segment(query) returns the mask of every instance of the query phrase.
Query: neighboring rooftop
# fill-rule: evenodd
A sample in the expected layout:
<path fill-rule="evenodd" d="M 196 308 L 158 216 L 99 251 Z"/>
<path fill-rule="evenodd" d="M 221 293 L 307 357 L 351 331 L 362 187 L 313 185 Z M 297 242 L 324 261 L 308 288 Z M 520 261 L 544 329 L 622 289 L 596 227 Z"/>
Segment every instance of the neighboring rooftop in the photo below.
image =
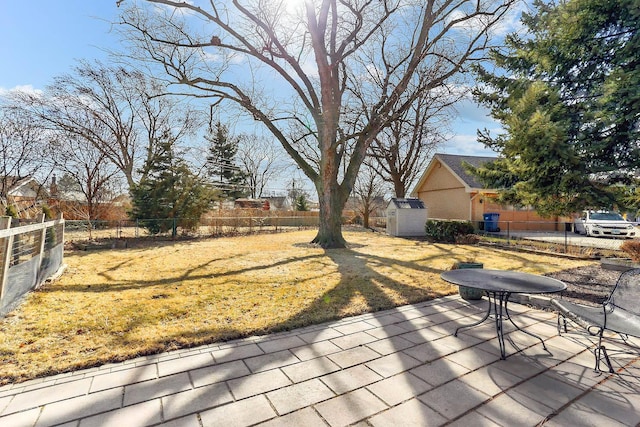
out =
<path fill-rule="evenodd" d="M 434 160 L 437 159 L 447 166 L 467 184 L 470 188 L 484 188 L 484 185 L 473 175 L 468 173 L 463 165 L 468 164 L 474 167 L 479 167 L 489 162 L 495 161 L 498 157 L 480 156 L 454 155 L 455 154 L 440 154 L 438 153 L 434 155 Z"/>

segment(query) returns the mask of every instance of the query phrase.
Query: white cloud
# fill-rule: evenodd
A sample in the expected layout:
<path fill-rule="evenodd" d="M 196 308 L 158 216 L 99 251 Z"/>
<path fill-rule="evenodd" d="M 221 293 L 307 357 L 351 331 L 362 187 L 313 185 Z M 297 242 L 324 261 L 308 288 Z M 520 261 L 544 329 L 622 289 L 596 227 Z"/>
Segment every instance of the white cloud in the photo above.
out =
<path fill-rule="evenodd" d="M 446 143 L 442 145 L 441 150 L 442 151 L 449 154 L 471 155 L 478 156 L 494 156 L 497 154 L 489 149 L 485 148 L 482 144 L 477 141 L 477 136 L 469 134 L 458 134 L 453 136 Z"/>
<path fill-rule="evenodd" d="M 36 95 L 40 95 L 44 92 L 42 90 L 34 88 L 32 85 L 19 85 L 9 89 L 0 87 L 0 96 L 5 96 L 9 95 L 13 93 L 21 92 Z"/>

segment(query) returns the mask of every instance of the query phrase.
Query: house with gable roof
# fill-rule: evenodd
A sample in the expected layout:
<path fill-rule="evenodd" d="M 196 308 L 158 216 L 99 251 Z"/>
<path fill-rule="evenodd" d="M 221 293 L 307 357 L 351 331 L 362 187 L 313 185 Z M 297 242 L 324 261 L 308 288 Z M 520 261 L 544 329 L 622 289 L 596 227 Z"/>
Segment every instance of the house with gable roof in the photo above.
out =
<path fill-rule="evenodd" d="M 41 213 L 41 206 L 47 199 L 48 193 L 44 187 L 32 176 L 23 177 L 9 176 L 0 176 L 0 206 L 2 206 L 2 211 L 0 215 L 4 215 L 4 210 L 6 206 L 11 205 L 16 209 L 19 216 L 23 218 L 32 218 Z"/>
<path fill-rule="evenodd" d="M 411 193 L 411 197 L 416 197 L 423 201 L 427 210 L 430 219 L 442 219 L 469 220 L 477 224 L 484 220 L 484 214 L 493 213 L 499 213 L 499 227 L 503 230 L 564 230 L 564 221 L 571 221 L 563 217 L 541 218 L 532 207 L 503 206 L 495 202 L 499 190 L 486 188 L 475 176 L 467 172 L 465 164 L 477 167 L 497 159 L 497 157 L 456 155 L 436 153 Z"/>

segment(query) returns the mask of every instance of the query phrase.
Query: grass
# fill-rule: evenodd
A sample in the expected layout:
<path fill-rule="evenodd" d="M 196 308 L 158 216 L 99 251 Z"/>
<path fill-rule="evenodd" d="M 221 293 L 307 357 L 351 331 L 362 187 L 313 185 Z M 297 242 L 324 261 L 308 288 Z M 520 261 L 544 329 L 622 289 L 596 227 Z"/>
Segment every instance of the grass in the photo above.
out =
<path fill-rule="evenodd" d="M 19 308 L 0 321 L 0 385 L 179 348 L 288 329 L 434 298 L 456 292 L 456 288 L 442 281 L 438 276 L 455 262 L 473 260 L 484 263 L 484 267 L 543 273 L 589 264 L 584 261 L 561 260 L 551 256 L 518 253 L 476 246 L 461 246 L 412 241 L 369 232 L 345 232 L 350 248 L 329 251 L 307 244 L 314 236 L 314 231 L 295 232 L 164 244 L 150 248 L 66 253 L 65 260 L 69 268 L 61 278 L 30 294 Z"/>

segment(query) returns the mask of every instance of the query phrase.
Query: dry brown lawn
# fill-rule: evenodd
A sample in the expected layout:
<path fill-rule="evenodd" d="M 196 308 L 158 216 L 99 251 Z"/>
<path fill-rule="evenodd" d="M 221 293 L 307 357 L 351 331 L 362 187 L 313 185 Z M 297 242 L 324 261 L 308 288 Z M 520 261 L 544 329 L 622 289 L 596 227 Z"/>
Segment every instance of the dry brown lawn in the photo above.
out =
<path fill-rule="evenodd" d="M 151 248 L 146 248 L 67 253 L 65 259 L 68 268 L 62 277 L 28 296 L 21 306 L 0 321 L 0 383 L 4 384 L 174 349 L 293 328 L 438 297 L 456 292 L 455 288 L 442 281 L 438 275 L 457 261 L 473 260 L 484 263 L 485 267 L 543 273 L 585 265 L 587 262 L 512 252 L 476 246 L 461 246 L 412 241 L 370 232 L 345 232 L 350 248 L 329 251 L 307 244 L 314 236 L 314 230 L 287 233 L 215 239 L 202 241 L 167 243 Z"/>

